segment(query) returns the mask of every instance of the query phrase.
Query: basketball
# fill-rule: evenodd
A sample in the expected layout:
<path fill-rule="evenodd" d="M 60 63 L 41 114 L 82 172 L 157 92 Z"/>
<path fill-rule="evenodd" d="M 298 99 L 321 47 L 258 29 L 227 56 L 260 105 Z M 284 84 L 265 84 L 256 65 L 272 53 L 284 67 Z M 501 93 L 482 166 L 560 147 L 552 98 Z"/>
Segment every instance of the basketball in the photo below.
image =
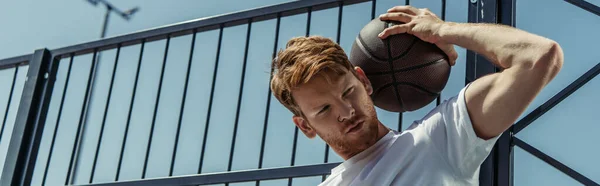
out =
<path fill-rule="evenodd" d="M 371 97 L 375 106 L 388 111 L 395 112 L 400 112 L 413 111 L 423 107 L 435 100 L 444 88 L 448 80 L 450 72 L 450 67 L 447 55 L 434 44 L 426 42 L 410 34 L 400 34 L 392 35 L 383 40 L 377 36 L 386 28 L 400 23 L 383 21 L 376 18 L 364 26 L 354 41 L 349 57 L 352 64 L 363 69 L 372 86 L 373 90 Z"/>

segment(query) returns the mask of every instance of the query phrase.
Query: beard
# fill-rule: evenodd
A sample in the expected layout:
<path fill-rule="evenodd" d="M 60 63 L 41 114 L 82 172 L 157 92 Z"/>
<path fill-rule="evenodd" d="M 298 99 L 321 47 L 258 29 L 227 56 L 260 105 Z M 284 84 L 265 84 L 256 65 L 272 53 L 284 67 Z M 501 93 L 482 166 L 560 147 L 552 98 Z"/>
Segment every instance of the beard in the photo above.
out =
<path fill-rule="evenodd" d="M 349 126 L 357 120 L 364 119 L 364 121 L 361 125 L 359 129 L 355 132 L 346 134 L 345 131 L 337 131 L 334 133 L 322 134 L 318 134 L 325 142 L 339 153 L 355 155 L 363 151 L 371 146 L 376 143 L 378 139 L 379 125 L 379 121 L 375 110 L 371 100 L 367 98 L 364 103 L 365 103 L 362 107 L 365 113 L 363 114 L 358 114 L 354 117 L 348 120 L 344 124 L 344 126 Z"/>

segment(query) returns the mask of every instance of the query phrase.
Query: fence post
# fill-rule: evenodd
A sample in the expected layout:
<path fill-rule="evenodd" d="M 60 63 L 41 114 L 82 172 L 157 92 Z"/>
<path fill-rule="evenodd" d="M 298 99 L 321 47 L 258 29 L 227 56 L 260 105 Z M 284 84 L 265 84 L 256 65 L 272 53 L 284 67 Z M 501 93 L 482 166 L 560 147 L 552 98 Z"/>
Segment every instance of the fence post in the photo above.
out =
<path fill-rule="evenodd" d="M 496 181 L 497 185 L 508 186 L 512 186 L 513 184 L 514 153 L 513 149 L 514 145 L 513 140 L 514 139 L 513 126 L 507 130 L 499 140 L 497 148 L 497 165 L 496 167 L 497 177 Z M 499 0 L 498 5 L 498 23 L 510 26 L 516 27 L 516 0 Z"/>
<path fill-rule="evenodd" d="M 513 147 L 511 139 L 513 138 L 512 127 L 499 138 L 493 149 L 488 157 L 483 163 L 480 168 L 480 173 L 479 177 L 480 181 L 479 185 L 484 186 L 512 186 L 513 180 Z M 515 25 L 515 0 L 469 0 L 468 15 L 468 22 L 477 23 L 498 23 L 513 26 Z M 492 63 L 482 56 L 472 51 L 467 51 L 466 77 L 465 82 L 467 84 L 485 75 L 500 71 Z"/>
<path fill-rule="evenodd" d="M 58 61 L 52 57 L 50 51 L 44 48 L 35 51 L 29 62 L 29 67 L 13 130 L 10 140 L 3 172 L 0 178 L 0 184 L 3 186 L 13 186 L 30 185 L 41 139 L 50 100 L 58 66 Z"/>
<path fill-rule="evenodd" d="M 475 23 L 480 23 L 484 22 L 491 23 L 496 23 L 496 0 L 470 0 L 468 8 L 468 22 Z M 485 75 L 496 72 L 496 69 L 491 62 L 490 62 L 482 56 L 470 50 L 467 50 L 467 56 L 465 84 L 467 84 Z M 495 171 L 494 166 L 494 160 L 498 142 L 496 144 L 489 155 L 480 167 L 479 184 L 481 186 L 494 186 Z"/>

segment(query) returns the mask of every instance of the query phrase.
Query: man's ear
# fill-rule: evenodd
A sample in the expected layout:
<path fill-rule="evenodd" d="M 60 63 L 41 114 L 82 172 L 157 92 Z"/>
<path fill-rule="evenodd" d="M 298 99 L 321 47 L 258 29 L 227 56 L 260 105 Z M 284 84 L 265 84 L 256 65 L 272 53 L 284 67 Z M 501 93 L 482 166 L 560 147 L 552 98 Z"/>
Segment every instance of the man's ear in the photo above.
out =
<path fill-rule="evenodd" d="M 306 121 L 306 119 L 300 116 L 293 116 L 292 120 L 299 129 L 310 139 L 314 138 L 316 135 L 316 130 L 309 125 L 308 121 Z"/>
<path fill-rule="evenodd" d="M 368 95 L 370 95 L 374 92 L 373 91 L 370 81 L 367 77 L 365 73 L 360 67 L 357 66 L 353 68 L 356 72 L 358 76 L 358 78 L 362 83 L 366 90 Z"/>

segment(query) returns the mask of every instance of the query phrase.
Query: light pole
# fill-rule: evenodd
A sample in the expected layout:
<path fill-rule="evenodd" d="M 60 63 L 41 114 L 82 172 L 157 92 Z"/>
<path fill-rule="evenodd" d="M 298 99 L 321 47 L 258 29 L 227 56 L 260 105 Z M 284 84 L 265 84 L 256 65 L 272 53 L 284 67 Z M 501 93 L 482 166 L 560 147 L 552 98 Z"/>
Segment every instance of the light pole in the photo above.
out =
<path fill-rule="evenodd" d="M 104 21 L 100 38 L 104 38 L 105 36 L 108 23 L 110 15 L 111 12 L 115 12 L 118 15 L 126 20 L 130 20 L 130 19 L 134 13 L 135 14 L 138 10 L 139 12 L 139 7 L 135 7 L 125 11 L 122 11 L 117 8 L 105 0 L 87 0 L 91 5 L 97 6 L 99 3 L 105 6 L 106 9 Z"/>
<path fill-rule="evenodd" d="M 100 38 L 104 38 L 105 37 L 108 23 L 111 12 L 115 13 L 124 19 L 128 21 L 129 21 L 132 16 L 138 11 L 139 11 L 139 7 L 135 7 L 125 11 L 122 11 L 117 8 L 105 0 L 87 0 L 88 2 L 89 3 L 95 6 L 99 4 L 101 4 L 105 6 L 106 10 L 104 19 L 101 33 Z M 97 55 L 96 61 L 98 61 L 99 62 L 101 54 L 99 52 Z"/>
<path fill-rule="evenodd" d="M 110 15 L 113 11 L 115 13 L 124 19 L 128 21 L 129 21 L 133 14 L 139 11 L 139 7 L 135 7 L 125 11 L 122 11 L 117 8 L 105 0 L 87 0 L 87 2 L 97 7 L 99 3 L 105 6 L 106 10 L 104 19 L 101 33 L 100 38 L 104 38 L 106 34 L 107 27 Z M 95 82 L 97 71 L 98 71 L 98 67 L 96 66 L 93 73 L 94 73 L 91 84 L 92 84 L 92 89 L 95 88 Z M 95 62 L 100 64 L 100 61 L 101 53 L 97 53 Z M 90 97 L 93 95 L 92 92 L 90 93 Z"/>

